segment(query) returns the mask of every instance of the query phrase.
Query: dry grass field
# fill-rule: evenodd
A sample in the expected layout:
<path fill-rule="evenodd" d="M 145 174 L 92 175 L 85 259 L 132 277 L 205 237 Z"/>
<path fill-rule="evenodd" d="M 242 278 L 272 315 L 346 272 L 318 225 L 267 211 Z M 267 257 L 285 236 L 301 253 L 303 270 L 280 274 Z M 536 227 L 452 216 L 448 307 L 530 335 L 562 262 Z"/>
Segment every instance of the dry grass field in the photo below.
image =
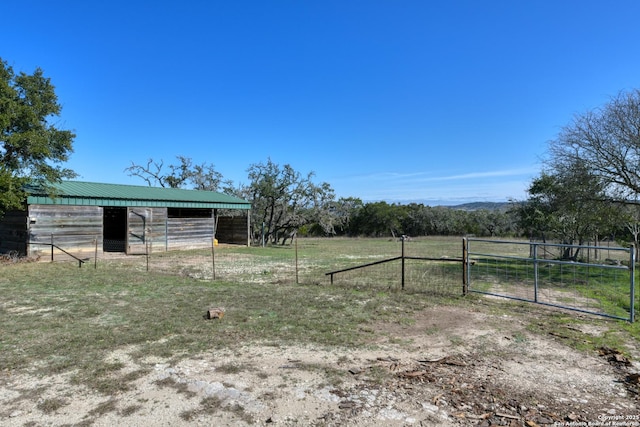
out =
<path fill-rule="evenodd" d="M 629 426 L 640 414 L 638 395 L 639 325 L 475 295 L 433 292 L 413 285 L 401 291 L 396 283 L 349 281 L 332 285 L 323 280 L 293 280 L 277 266 L 289 265 L 293 257 L 287 248 L 219 248 L 215 261 L 221 272 L 213 281 L 210 255 L 205 251 L 152 255 L 148 265 L 142 257 L 100 259 L 95 269 L 69 262 L 42 263 L 9 262 L 0 266 L 0 424 L 12 426 L 211 425 L 315 425 L 319 426 L 418 425 L 428 426 L 505 425 L 566 425 L 570 423 L 624 420 Z M 353 251 L 333 246 L 327 250 L 314 241 L 316 255 L 297 261 L 322 273 Z M 434 254 L 457 256 L 459 240 L 432 242 Z M 377 259 L 377 246 L 398 248 L 397 242 L 373 242 L 368 258 Z M 206 319 L 208 309 L 225 308 L 221 319 Z M 238 279 L 221 271 L 237 268 Z M 453 275 L 451 287 L 460 288 Z"/>

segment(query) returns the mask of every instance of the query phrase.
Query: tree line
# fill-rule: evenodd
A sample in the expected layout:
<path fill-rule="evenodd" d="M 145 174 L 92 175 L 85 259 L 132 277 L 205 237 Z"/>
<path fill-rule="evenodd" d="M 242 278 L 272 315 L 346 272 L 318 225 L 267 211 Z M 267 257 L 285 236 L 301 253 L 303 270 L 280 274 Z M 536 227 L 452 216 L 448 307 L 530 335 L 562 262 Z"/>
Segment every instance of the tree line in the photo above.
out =
<path fill-rule="evenodd" d="M 640 90 L 622 91 L 603 106 L 575 116 L 550 143 L 542 172 L 530 183 L 527 200 L 512 200 L 506 208 L 468 211 L 439 206 L 433 207 L 417 204 L 390 204 L 383 201 L 365 203 L 356 197 L 338 198 L 329 183 L 315 181 L 313 172 L 301 173 L 288 164 L 280 165 L 270 160 L 252 165 L 247 169 L 248 184 L 236 184 L 226 179 L 209 163 L 195 163 L 190 157 L 178 156 L 175 163 L 165 164 L 163 160 L 151 159 L 142 164 L 131 163 L 125 172 L 154 186 L 216 191 L 239 197 L 252 202 L 251 219 L 254 241 L 264 239 L 271 244 L 287 244 L 294 235 L 327 236 L 472 235 L 497 237 L 526 237 L 572 244 L 616 240 L 619 244 L 638 243 L 640 232 Z M 24 208 L 26 201 L 25 187 L 34 181 L 41 185 L 75 177 L 75 173 L 63 166 L 73 151 L 74 133 L 57 127 L 54 121 L 61 113 L 54 86 L 39 68 L 31 74 L 17 73 L 0 57 L 0 217 L 8 210 Z M 566 253 L 567 258 L 576 257 L 577 253 Z"/>
<path fill-rule="evenodd" d="M 334 191 L 328 183 L 316 183 L 312 172 L 305 174 L 298 172 L 290 164 L 280 165 L 269 159 L 265 162 L 251 165 L 247 171 L 249 183 L 245 185 L 236 185 L 232 182 L 223 180 L 220 174 L 214 172 L 216 167 L 206 163 L 195 165 L 189 157 L 177 156 L 177 163 L 166 165 L 161 161 L 150 159 L 143 165 L 133 163 L 126 170 L 130 175 L 143 179 L 150 185 L 165 187 L 184 187 L 187 183 L 192 188 L 219 191 L 245 199 L 252 203 L 251 220 L 254 241 L 275 244 L 286 244 L 295 236 L 354 236 L 385 237 L 439 235 L 515 236 L 520 234 L 516 212 L 500 205 L 500 209 L 463 210 L 441 206 L 432 207 L 417 203 L 405 204 L 392 204 L 382 201 L 365 203 L 361 199 L 352 197 L 336 198 Z M 234 214 L 230 211 L 224 214 Z"/>

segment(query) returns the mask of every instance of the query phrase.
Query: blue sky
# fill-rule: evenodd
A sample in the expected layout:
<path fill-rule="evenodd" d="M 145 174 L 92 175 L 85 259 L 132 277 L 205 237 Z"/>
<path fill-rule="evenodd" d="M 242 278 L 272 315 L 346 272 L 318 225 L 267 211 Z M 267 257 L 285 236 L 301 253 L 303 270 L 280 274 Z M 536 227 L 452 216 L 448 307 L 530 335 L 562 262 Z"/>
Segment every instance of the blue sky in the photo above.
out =
<path fill-rule="evenodd" d="M 63 108 L 58 124 L 77 133 L 69 166 L 77 172 L 80 180 L 145 185 L 123 171 L 132 163 L 143 164 L 150 158 L 172 164 L 178 155 L 213 164 L 227 179 L 246 184 L 248 166 L 271 159 L 280 165 L 289 164 L 302 173 L 315 172 L 316 182 L 329 182 L 339 197 L 359 197 L 365 201 L 418 202 L 433 205 L 526 198 L 526 188 L 540 171 L 548 142 L 577 114 L 602 105 L 620 91 L 640 87 L 640 3 L 634 0 L 438 1 L 367 0 L 173 1 L 0 0 L 3 12 L 0 56 L 18 71 L 32 72 L 38 66 L 51 78 Z"/>

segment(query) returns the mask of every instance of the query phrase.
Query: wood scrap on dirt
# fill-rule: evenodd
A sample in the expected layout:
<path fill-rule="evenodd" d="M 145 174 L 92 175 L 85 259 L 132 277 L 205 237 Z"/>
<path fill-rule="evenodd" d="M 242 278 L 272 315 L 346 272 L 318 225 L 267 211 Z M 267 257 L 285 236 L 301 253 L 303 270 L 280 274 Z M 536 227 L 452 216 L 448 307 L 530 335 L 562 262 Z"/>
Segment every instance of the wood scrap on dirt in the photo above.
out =
<path fill-rule="evenodd" d="M 210 308 L 205 314 L 204 318 L 209 320 L 212 319 L 221 319 L 223 318 L 225 313 L 225 309 L 222 307 L 217 307 L 215 308 Z"/>

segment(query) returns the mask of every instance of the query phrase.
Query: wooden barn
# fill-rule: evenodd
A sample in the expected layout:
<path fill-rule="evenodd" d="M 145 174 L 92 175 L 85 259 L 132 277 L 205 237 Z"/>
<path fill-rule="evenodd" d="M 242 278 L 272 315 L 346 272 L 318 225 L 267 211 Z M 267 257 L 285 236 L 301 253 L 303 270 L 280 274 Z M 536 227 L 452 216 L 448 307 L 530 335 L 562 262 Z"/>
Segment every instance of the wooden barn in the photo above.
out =
<path fill-rule="evenodd" d="M 135 254 L 174 250 L 210 247 L 215 239 L 220 243 L 249 245 L 250 203 L 244 200 L 217 192 L 71 181 L 64 181 L 54 185 L 54 197 L 36 188 L 30 189 L 25 210 L 8 212 L 0 221 L 0 254 L 15 251 L 22 255 L 36 256 L 50 253 L 52 247 L 75 254 L 113 252 Z"/>

